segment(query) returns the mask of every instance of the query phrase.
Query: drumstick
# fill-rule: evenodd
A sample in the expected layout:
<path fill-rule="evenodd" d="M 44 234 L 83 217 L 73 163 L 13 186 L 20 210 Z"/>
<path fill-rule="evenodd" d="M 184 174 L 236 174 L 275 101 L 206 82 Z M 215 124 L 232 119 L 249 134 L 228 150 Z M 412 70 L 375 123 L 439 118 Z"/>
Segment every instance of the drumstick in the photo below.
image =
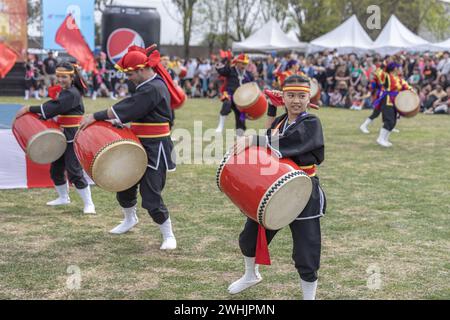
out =
<path fill-rule="evenodd" d="M 157 48 L 157 44 L 154 44 L 150 45 L 146 50 L 146 54 L 148 55 L 152 53 L 150 52 L 152 52 Z"/>

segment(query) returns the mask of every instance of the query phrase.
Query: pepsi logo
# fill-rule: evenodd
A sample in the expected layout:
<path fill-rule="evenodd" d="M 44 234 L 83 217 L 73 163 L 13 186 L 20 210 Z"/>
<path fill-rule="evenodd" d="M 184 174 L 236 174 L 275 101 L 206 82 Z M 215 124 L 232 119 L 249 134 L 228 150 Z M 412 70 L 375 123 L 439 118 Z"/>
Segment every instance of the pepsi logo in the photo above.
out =
<path fill-rule="evenodd" d="M 134 45 L 142 47 L 146 47 L 144 41 L 140 35 L 135 31 L 131 29 L 125 28 L 120 28 L 113 31 L 108 38 L 107 45 L 107 54 L 111 62 L 115 65 L 127 52 L 129 47 Z"/>

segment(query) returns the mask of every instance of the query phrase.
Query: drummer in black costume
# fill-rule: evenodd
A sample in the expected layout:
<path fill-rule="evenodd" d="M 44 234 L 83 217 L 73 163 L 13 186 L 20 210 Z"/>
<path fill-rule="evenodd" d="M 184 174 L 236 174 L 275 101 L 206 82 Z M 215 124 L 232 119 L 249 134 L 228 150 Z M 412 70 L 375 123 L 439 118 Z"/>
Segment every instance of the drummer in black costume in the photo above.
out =
<path fill-rule="evenodd" d="M 166 180 L 166 172 L 175 170 L 176 166 L 171 157 L 173 146 L 170 136 L 170 129 L 172 118 L 170 103 L 170 94 L 166 83 L 153 69 L 160 61 L 159 51 L 155 51 L 147 58 L 148 50 L 133 45 L 115 67 L 127 74 L 129 80 L 136 84 L 136 92 L 130 97 L 123 100 L 106 110 L 98 112 L 85 118 L 82 123 L 82 129 L 95 121 L 113 119 L 120 124 L 131 123 L 131 128 L 136 134 L 146 151 L 148 158 L 148 167 L 140 182 L 127 190 L 117 193 L 117 199 L 124 213 L 124 221 L 109 232 L 115 234 L 121 234 L 127 232 L 139 222 L 136 214 L 137 196 L 138 186 L 142 199 L 142 206 L 147 210 L 153 221 L 159 225 L 163 240 L 160 250 L 174 250 L 177 244 L 172 229 L 172 224 L 168 210 L 161 196 Z"/>
<path fill-rule="evenodd" d="M 67 146 L 63 155 L 51 164 L 50 171 L 51 178 L 55 184 L 55 188 L 58 194 L 58 198 L 46 204 L 50 206 L 57 206 L 70 204 L 69 190 L 66 178 L 66 170 L 68 179 L 75 186 L 77 191 L 82 199 L 84 204 L 83 212 L 86 214 L 94 214 L 96 213 L 94 204 L 92 200 L 90 187 L 84 175 L 83 170 L 74 152 L 73 141 L 75 135 L 80 125 L 84 112 L 84 107 L 82 99 L 82 95 L 87 88 L 83 79 L 79 74 L 76 66 L 68 62 L 63 62 L 56 67 L 56 75 L 60 91 L 58 95 L 52 100 L 46 102 L 40 106 L 26 106 L 19 110 L 17 117 L 27 112 L 39 114 L 44 119 L 49 119 L 57 117 L 57 122 L 62 129 L 67 140 Z M 55 87 L 50 87 L 49 91 L 55 89 Z"/>
<path fill-rule="evenodd" d="M 326 204 L 325 195 L 319 184 L 319 179 L 316 173 L 316 168 L 324 159 L 324 139 L 320 120 L 314 115 L 310 114 L 306 111 L 310 101 L 310 87 L 309 78 L 293 75 L 286 79 L 283 88 L 283 97 L 287 113 L 275 119 L 266 136 L 248 136 L 239 140 L 234 147 L 234 153 L 238 154 L 251 146 L 268 146 L 276 156 L 283 158 L 289 158 L 299 165 L 311 178 L 313 185 L 312 194 L 306 207 L 289 226 L 293 237 L 293 259 L 301 280 L 301 285 L 304 299 L 309 300 L 315 299 L 318 280 L 318 272 L 320 264 L 321 241 L 320 218 L 325 214 Z M 229 293 L 236 294 L 260 282 L 262 278 L 258 271 L 258 266 L 255 262 L 258 223 L 248 218 L 243 230 L 239 238 L 239 245 L 245 261 L 245 273 L 241 278 L 230 285 L 228 289 Z M 266 230 L 267 243 L 271 241 L 277 232 L 273 230 Z"/>
<path fill-rule="evenodd" d="M 254 77 L 246 68 L 249 62 L 249 57 L 245 54 L 241 54 L 232 60 L 231 65 L 228 60 L 223 64 L 216 65 L 217 72 L 226 78 L 225 91 L 221 99 L 223 102 L 220 114 L 219 123 L 216 132 L 222 132 L 224 127 L 227 115 L 232 111 L 234 112 L 235 116 L 237 135 L 242 135 L 246 129 L 245 122 L 245 113 L 239 111 L 236 106 L 233 100 L 233 95 L 235 92 L 242 84 L 254 81 Z"/>

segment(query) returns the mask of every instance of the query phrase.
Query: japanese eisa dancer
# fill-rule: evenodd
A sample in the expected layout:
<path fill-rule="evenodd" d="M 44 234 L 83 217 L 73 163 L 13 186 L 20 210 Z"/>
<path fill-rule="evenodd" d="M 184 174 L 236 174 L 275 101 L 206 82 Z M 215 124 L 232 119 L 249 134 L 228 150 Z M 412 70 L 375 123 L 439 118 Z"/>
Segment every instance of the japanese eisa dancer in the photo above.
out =
<path fill-rule="evenodd" d="M 126 73 L 130 81 L 136 83 L 136 92 L 130 97 L 124 99 L 108 109 L 86 116 L 81 125 L 81 130 L 96 121 L 113 119 L 123 124 L 131 122 L 131 129 L 136 135 L 144 147 L 148 158 L 148 166 L 143 177 L 137 184 L 126 190 L 117 193 L 117 199 L 124 213 L 124 221 L 109 232 L 116 234 L 123 234 L 139 222 L 136 214 L 137 194 L 138 186 L 142 199 L 142 205 L 148 212 L 153 220 L 159 225 L 163 238 L 160 250 L 171 250 L 176 248 L 176 240 L 172 230 L 172 225 L 168 210 L 162 198 L 161 193 L 166 183 L 166 171 L 175 171 L 175 164 L 171 157 L 173 146 L 170 136 L 170 126 L 172 121 L 171 106 L 171 96 L 174 89 L 173 84 L 168 82 L 170 78 L 161 64 L 159 52 L 155 50 L 148 57 L 147 55 L 154 47 L 146 49 L 135 46 L 131 46 L 125 56 L 117 63 L 116 68 Z"/>
<path fill-rule="evenodd" d="M 298 216 L 289 226 L 291 230 L 293 241 L 293 252 L 292 256 L 301 279 L 301 285 L 304 299 L 315 299 L 318 280 L 317 274 L 320 263 L 321 241 L 320 218 L 324 215 L 326 207 L 326 201 L 324 193 L 320 186 L 318 177 L 315 172 L 317 167 L 324 159 L 324 142 L 322 128 L 319 118 L 307 112 L 307 108 L 310 103 L 310 86 L 309 79 L 301 76 L 293 75 L 286 79 L 283 88 L 283 98 L 287 113 L 275 119 L 266 136 L 248 136 L 239 140 L 234 147 L 234 153 L 239 154 L 249 147 L 253 146 L 266 147 L 270 148 L 273 154 L 280 158 L 289 158 L 310 176 L 312 183 L 312 193 L 302 212 L 298 212 Z M 245 273 L 241 278 L 230 285 L 228 289 L 231 294 L 236 294 L 260 282 L 262 278 L 258 271 L 258 252 L 259 244 L 257 247 L 258 223 L 248 218 L 240 237 L 239 242 L 240 248 L 245 260 Z M 278 230 L 266 230 L 266 237 L 269 244 Z M 298 195 L 295 192 L 292 196 L 293 202 Z"/>
<path fill-rule="evenodd" d="M 84 176 L 82 168 L 75 154 L 73 143 L 74 137 L 80 125 L 84 112 L 84 106 L 82 100 L 82 95 L 86 89 L 85 83 L 79 74 L 76 66 L 68 62 L 63 62 L 57 66 L 56 71 L 58 86 L 49 87 L 49 95 L 53 98 L 40 106 L 24 106 L 18 113 L 16 117 L 17 119 L 28 112 L 39 114 L 41 118 L 45 120 L 57 117 L 57 123 L 63 131 L 67 141 L 67 146 L 62 156 L 51 164 L 50 171 L 51 178 L 55 184 L 55 188 L 59 196 L 56 200 L 48 202 L 47 205 L 52 206 L 65 205 L 70 203 L 66 173 L 70 182 L 75 186 L 83 201 L 84 205 L 84 213 L 89 214 L 95 214 L 95 207 L 92 201 L 90 188 Z"/>

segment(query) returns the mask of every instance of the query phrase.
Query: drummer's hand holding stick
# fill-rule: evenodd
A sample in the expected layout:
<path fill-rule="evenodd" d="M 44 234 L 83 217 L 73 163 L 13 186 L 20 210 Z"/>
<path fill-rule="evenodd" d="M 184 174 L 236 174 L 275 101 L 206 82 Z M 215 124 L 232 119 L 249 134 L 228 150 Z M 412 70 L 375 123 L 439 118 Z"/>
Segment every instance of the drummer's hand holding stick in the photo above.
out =
<path fill-rule="evenodd" d="M 87 128 L 90 125 L 96 121 L 93 114 L 89 114 L 84 116 L 80 124 L 80 126 L 79 130 L 83 130 Z"/>
<path fill-rule="evenodd" d="M 30 111 L 30 106 L 22 106 L 24 107 L 20 108 L 16 114 L 16 119 L 19 118 Z"/>
<path fill-rule="evenodd" d="M 83 130 L 96 121 L 107 121 L 116 119 L 114 114 L 110 107 L 106 110 L 101 111 L 94 113 L 96 114 L 91 114 L 85 115 L 83 119 L 80 124 L 80 130 Z M 113 121 L 113 125 L 115 124 Z"/>
<path fill-rule="evenodd" d="M 238 137 L 236 142 L 232 149 L 232 153 L 235 155 L 237 155 L 244 151 L 245 149 L 249 148 L 252 144 L 253 140 L 253 136 L 246 136 L 244 137 Z"/>

